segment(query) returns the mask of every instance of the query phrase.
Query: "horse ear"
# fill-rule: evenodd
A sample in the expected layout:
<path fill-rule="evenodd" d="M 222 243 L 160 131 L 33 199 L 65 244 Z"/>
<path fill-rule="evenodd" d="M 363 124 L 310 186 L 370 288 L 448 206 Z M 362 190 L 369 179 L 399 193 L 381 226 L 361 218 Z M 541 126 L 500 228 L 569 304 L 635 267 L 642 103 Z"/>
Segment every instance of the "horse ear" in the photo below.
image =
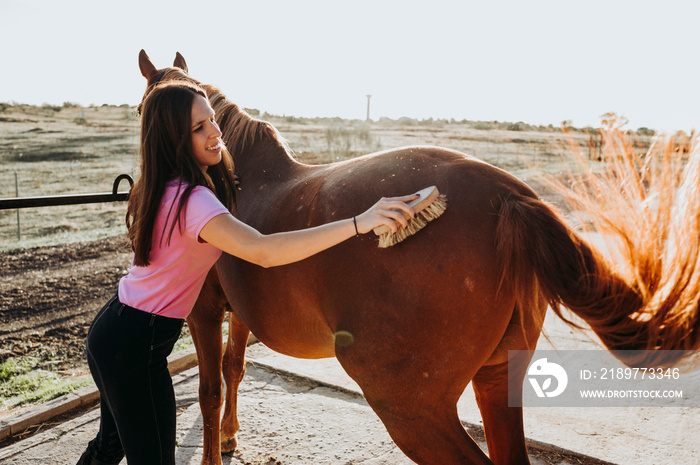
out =
<path fill-rule="evenodd" d="M 178 52 L 176 52 L 176 56 L 174 60 L 173 66 L 181 69 L 187 73 L 188 71 L 187 65 L 183 56 Z"/>
<path fill-rule="evenodd" d="M 142 74 L 149 81 L 157 74 L 157 70 L 144 50 L 142 49 L 139 54 L 139 67 Z"/>

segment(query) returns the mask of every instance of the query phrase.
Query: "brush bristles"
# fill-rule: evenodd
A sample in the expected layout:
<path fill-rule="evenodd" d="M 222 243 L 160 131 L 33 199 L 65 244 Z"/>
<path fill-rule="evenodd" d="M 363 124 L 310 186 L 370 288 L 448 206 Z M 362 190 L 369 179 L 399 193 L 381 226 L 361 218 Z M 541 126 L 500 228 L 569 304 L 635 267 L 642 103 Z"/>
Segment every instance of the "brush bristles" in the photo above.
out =
<path fill-rule="evenodd" d="M 424 209 L 417 213 L 416 219 L 409 219 L 407 227 L 398 231 L 393 234 L 389 232 L 379 236 L 379 242 L 378 247 L 385 248 L 395 245 L 422 229 L 431 221 L 437 218 L 443 214 L 446 208 L 447 204 L 446 196 L 441 194 L 433 203 Z"/>

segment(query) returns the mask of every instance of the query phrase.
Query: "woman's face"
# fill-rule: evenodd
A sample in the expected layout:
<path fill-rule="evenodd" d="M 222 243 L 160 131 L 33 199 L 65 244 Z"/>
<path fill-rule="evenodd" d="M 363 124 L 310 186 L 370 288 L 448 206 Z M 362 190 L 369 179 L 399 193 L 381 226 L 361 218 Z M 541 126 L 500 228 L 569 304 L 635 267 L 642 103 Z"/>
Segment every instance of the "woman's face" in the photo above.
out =
<path fill-rule="evenodd" d="M 221 152 L 224 147 L 223 143 L 220 138 L 222 134 L 214 118 L 214 112 L 208 100 L 200 95 L 196 95 L 193 101 L 191 110 L 192 132 L 192 149 L 196 160 L 202 169 L 206 172 L 207 167 L 218 164 L 221 160 Z"/>

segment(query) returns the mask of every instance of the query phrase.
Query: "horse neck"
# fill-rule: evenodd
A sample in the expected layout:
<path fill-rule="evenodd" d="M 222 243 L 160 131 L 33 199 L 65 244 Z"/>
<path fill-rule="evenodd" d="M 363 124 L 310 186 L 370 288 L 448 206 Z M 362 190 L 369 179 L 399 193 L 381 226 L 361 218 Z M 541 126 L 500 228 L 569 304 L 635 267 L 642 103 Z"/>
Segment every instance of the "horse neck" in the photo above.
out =
<path fill-rule="evenodd" d="M 234 159 L 237 173 L 249 183 L 259 178 L 261 182 L 269 183 L 271 179 L 284 179 L 290 170 L 297 168 L 301 165 L 290 156 L 285 142 L 272 125 L 268 122 L 254 118 L 235 104 L 231 102 L 216 88 L 208 89 L 209 97 L 221 126 L 224 140 Z"/>
<path fill-rule="evenodd" d="M 289 154 L 285 146 L 277 138 L 263 137 L 246 148 L 233 153 L 236 172 L 241 178 L 241 182 L 249 186 L 268 185 L 284 181 L 294 177 L 296 172 L 302 165 L 295 161 Z"/>

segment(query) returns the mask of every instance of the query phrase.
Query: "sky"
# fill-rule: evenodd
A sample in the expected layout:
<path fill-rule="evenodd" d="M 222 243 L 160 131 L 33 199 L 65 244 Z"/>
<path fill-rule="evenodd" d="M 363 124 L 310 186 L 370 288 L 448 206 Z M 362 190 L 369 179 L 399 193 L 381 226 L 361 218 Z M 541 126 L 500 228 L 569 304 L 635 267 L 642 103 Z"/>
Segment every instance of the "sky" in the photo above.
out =
<path fill-rule="evenodd" d="M 280 115 L 365 119 L 369 94 L 371 119 L 406 117 L 486 121 L 495 120 L 559 126 L 566 120 L 578 127 L 599 126 L 602 114 L 612 111 L 628 119 L 627 129 L 646 127 L 665 132 L 700 129 L 700 96 L 699 83 L 700 3 L 696 0 L 451 0 L 348 0 L 192 1 L 0 0 L 0 102 L 59 105 L 68 102 L 89 105 L 139 103 L 146 85 L 138 69 L 138 52 L 144 48 L 158 69 L 172 64 L 176 51 L 184 55 L 193 78 L 219 86 L 230 99 L 242 106 Z"/>

